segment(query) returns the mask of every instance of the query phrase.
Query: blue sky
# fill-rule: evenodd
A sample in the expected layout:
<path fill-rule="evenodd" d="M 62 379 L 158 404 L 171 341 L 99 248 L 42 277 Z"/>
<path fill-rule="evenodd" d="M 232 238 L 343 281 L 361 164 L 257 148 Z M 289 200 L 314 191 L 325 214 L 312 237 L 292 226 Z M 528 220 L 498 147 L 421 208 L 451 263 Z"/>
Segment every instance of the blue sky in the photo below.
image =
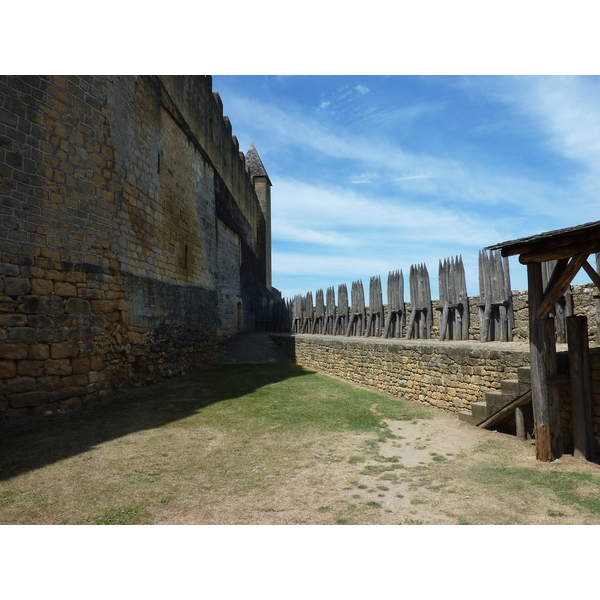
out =
<path fill-rule="evenodd" d="M 287 297 L 332 286 L 361 279 L 367 288 L 370 275 L 380 275 L 385 288 L 388 270 L 402 269 L 405 276 L 405 298 L 409 300 L 408 275 L 411 264 L 427 263 L 432 283 L 432 297 L 438 298 L 438 260 L 462 254 L 469 295 L 478 295 L 477 252 L 487 245 L 600 219 L 600 77 L 554 76 L 213 76 L 213 90 L 218 91 L 243 151 L 254 142 L 272 182 L 273 284 Z M 511 264 L 512 289 L 526 289 L 526 269 L 513 258 Z M 586 274 L 579 276 L 575 283 L 588 282 Z"/>

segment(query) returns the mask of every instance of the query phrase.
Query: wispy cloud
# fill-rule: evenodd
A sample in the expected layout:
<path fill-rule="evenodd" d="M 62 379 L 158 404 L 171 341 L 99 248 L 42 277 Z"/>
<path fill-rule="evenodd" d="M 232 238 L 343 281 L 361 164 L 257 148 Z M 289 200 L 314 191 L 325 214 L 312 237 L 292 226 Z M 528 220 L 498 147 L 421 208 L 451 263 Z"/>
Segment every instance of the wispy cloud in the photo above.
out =
<path fill-rule="evenodd" d="M 415 175 L 403 177 L 395 178 L 392 179 L 392 181 L 402 181 L 418 179 L 423 179 L 430 178 L 433 176 L 430 174 L 424 174 L 420 175 Z"/>
<path fill-rule="evenodd" d="M 402 92 L 402 103 L 380 97 L 382 87 L 357 85 L 355 81 L 321 97 L 316 90 L 305 103 L 262 101 L 240 94 L 230 94 L 225 105 L 235 114 L 234 133 L 256 143 L 274 185 L 272 194 L 274 273 L 288 284 L 295 275 L 305 282 L 329 279 L 327 285 L 401 268 L 407 273 L 411 264 L 427 262 L 434 287 L 438 260 L 462 253 L 471 294 L 478 293 L 477 250 L 493 243 L 599 219 L 597 194 L 600 182 L 600 78 L 516 78 L 450 78 L 439 84 L 429 79 L 417 95 Z M 520 290 L 526 283 L 517 263 L 512 274 Z M 315 97 L 319 97 L 319 110 L 315 110 Z"/>
<path fill-rule="evenodd" d="M 376 246 L 385 242 L 392 243 L 411 241 L 444 243 L 456 248 L 472 245 L 482 247 L 501 237 L 504 232 L 511 231 L 509 215 L 491 222 L 486 217 L 474 214 L 468 210 L 438 205 L 431 207 L 418 204 L 409 199 L 382 197 L 375 199 L 358 193 L 351 188 L 316 186 L 298 180 L 277 178 L 272 181 L 277 192 L 277 201 L 273 203 L 273 214 L 279 224 L 316 230 L 328 230 L 328 223 L 335 223 L 337 229 L 349 237 L 350 231 L 359 236 L 363 245 L 368 242 Z M 273 238 L 286 240 L 286 234 L 279 234 L 274 227 Z"/>
<path fill-rule="evenodd" d="M 350 165 L 382 171 L 382 178 L 397 179 L 398 183 L 410 183 L 409 179 L 397 178 L 398 173 L 427 173 L 428 183 L 427 187 L 410 188 L 411 193 L 422 193 L 447 200 L 489 206 L 518 206 L 518 212 L 532 214 L 558 209 L 565 199 L 558 195 L 554 184 L 496 170 L 493 166 L 472 161 L 467 164 L 455 158 L 415 152 L 381 137 L 356 135 L 345 130 L 338 133 L 333 127 L 326 128 L 317 120 L 300 112 L 284 111 L 275 106 L 233 96 L 229 100 L 248 127 L 252 130 L 256 127 L 258 131 L 262 123 L 269 123 L 269 135 L 262 141 L 261 156 L 280 153 L 281 148 L 294 148 L 305 153 L 306 157 L 314 162 L 319 157 L 345 162 Z"/>
<path fill-rule="evenodd" d="M 361 85 L 359 85 L 354 88 L 357 91 L 362 94 L 366 94 L 370 92 L 370 89 L 365 86 Z"/>

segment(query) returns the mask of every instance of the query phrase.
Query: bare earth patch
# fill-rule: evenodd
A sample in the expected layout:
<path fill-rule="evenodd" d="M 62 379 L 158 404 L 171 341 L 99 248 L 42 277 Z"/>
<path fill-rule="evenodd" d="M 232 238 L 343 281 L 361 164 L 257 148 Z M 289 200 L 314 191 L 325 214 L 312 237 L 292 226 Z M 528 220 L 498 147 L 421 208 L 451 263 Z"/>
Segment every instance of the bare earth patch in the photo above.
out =
<path fill-rule="evenodd" d="M 379 444 L 379 454 L 389 462 L 384 472 L 381 465 L 369 463 L 360 471 L 348 496 L 350 501 L 360 505 L 379 505 L 379 513 L 371 522 L 389 524 L 600 524 L 600 514 L 587 514 L 577 502 L 565 506 L 552 490 L 528 485 L 528 473 L 532 472 L 543 479 L 545 474 L 562 472 L 593 475 L 595 483 L 578 485 L 575 494 L 580 497 L 598 498 L 600 465 L 577 460 L 568 454 L 551 464 L 535 461 L 535 442 L 521 440 L 499 432 L 479 429 L 461 422 L 453 414 L 434 412 L 431 420 L 387 421 L 390 430 L 396 437 Z M 516 470 L 524 479 L 513 483 L 502 478 L 503 473 Z"/>
<path fill-rule="evenodd" d="M 454 414 L 414 406 L 289 365 L 218 367 L 127 394 L 110 403 L 58 419 L 6 432 L 0 442 L 0 524 L 528 524 L 600 524 L 600 466 L 565 457 L 551 464 L 536 462 L 534 443 L 460 423 Z"/>

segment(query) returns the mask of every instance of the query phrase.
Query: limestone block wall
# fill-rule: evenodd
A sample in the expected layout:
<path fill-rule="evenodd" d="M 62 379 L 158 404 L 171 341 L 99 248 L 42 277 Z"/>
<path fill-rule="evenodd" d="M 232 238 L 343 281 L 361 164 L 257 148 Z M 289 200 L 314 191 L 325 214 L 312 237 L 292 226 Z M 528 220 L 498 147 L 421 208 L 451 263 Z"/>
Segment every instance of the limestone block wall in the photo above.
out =
<path fill-rule="evenodd" d="M 529 365 L 529 344 L 521 342 L 504 343 L 456 342 L 427 340 L 392 340 L 303 335 L 270 334 L 273 340 L 300 365 L 410 401 L 416 402 L 455 412 L 468 409 L 473 402 L 485 400 L 485 392 L 499 390 L 504 379 L 517 379 L 517 368 Z M 593 427 L 598 448 L 600 452 L 600 348 L 591 348 L 590 363 L 593 410 Z M 566 451 L 572 451 L 573 442 L 570 389 L 568 383 L 559 387 L 563 436 Z M 568 375 L 568 355 L 565 345 L 560 345 L 558 355 L 559 370 Z"/>
<path fill-rule="evenodd" d="M 402 340 L 388 340 L 369 338 L 343 338 L 327 336 L 271 334 L 276 343 L 299 364 L 362 385 L 411 401 L 427 404 L 443 409 L 456 411 L 468 409 L 471 403 L 482 400 L 486 392 L 500 389 L 501 379 L 517 378 L 517 368 L 529 365 L 529 347 L 527 343 L 485 343 L 470 341 Z"/>
<path fill-rule="evenodd" d="M 265 218 L 219 99 L 212 92 L 211 77 L 48 76 L 0 77 L 0 420 L 27 417 L 73 409 L 106 394 L 175 374 L 207 361 L 237 326 L 236 304 L 241 303 L 245 323 L 252 327 L 254 307 L 267 292 L 257 249 L 257 232 Z"/>

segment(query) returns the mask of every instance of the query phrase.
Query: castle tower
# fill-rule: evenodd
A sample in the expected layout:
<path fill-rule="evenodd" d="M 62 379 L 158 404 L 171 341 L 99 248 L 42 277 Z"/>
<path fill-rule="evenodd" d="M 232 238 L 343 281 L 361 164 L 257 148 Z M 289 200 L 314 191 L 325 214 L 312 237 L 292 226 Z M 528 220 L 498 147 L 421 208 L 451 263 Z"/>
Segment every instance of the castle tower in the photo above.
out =
<path fill-rule="evenodd" d="M 254 186 L 264 217 L 264 222 L 259 223 L 258 238 L 258 255 L 261 263 L 264 267 L 266 287 L 272 291 L 271 250 L 271 182 L 262 162 L 253 144 L 245 156 L 246 164 Z"/>

